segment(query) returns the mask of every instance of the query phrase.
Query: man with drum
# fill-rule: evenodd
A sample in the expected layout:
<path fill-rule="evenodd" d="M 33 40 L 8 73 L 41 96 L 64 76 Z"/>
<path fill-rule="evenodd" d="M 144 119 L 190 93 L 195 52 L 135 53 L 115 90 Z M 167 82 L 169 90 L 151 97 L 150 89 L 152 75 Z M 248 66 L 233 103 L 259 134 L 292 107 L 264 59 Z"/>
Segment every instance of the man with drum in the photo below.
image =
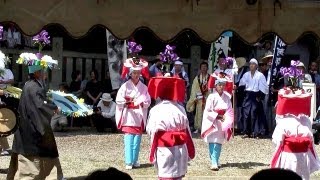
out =
<path fill-rule="evenodd" d="M 52 179 L 63 180 L 63 175 L 59 159 L 59 155 L 54 135 L 50 123 L 52 116 L 60 111 L 58 107 L 52 103 L 50 103 L 46 96 L 45 86 L 43 82 L 44 72 L 48 68 L 52 68 L 57 67 L 58 61 L 47 55 L 42 55 L 41 52 L 42 47 L 50 42 L 48 39 L 48 34 L 45 30 L 40 32 L 41 37 L 38 35 L 33 38 L 39 46 L 39 53 L 35 54 L 31 53 L 21 53 L 16 63 L 21 64 L 28 65 L 30 80 L 24 85 L 20 99 L 18 110 L 20 116 L 19 125 L 14 134 L 14 138 L 12 148 L 13 155 L 12 155 L 7 179 L 14 177 L 14 179 Z"/>

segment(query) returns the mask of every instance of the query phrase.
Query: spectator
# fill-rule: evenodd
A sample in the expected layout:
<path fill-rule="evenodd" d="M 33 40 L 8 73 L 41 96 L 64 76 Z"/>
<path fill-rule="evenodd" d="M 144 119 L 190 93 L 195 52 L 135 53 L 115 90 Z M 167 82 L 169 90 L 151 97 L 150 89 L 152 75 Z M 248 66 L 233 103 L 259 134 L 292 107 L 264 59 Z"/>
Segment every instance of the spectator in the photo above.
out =
<path fill-rule="evenodd" d="M 163 67 L 163 63 L 160 59 L 160 56 L 156 56 L 155 63 L 149 68 L 150 76 L 153 77 L 157 76 L 158 74 L 162 74 Z"/>
<path fill-rule="evenodd" d="M 92 70 L 90 73 L 91 80 L 87 82 L 85 90 L 87 96 L 86 101 L 87 104 L 90 105 L 95 105 L 99 102 L 98 101 L 102 94 L 102 89 L 101 84 L 98 80 L 98 74 L 97 70 Z"/>
<path fill-rule="evenodd" d="M 69 93 L 69 85 L 68 87 L 67 83 L 63 83 L 59 84 L 59 91 L 66 93 Z"/>
<path fill-rule="evenodd" d="M 93 116 L 95 126 L 98 132 L 104 132 L 106 126 L 111 128 L 112 132 L 117 132 L 117 129 L 115 120 L 115 116 L 116 104 L 111 97 L 112 96 L 108 93 L 104 93 L 100 99 L 99 104 L 98 102 L 97 108 L 93 109 L 95 110 L 94 118 Z"/>
<path fill-rule="evenodd" d="M 320 76 L 318 72 L 318 66 L 317 62 L 311 62 L 309 73 L 312 79 L 312 82 L 315 83 L 317 91 L 316 96 L 317 94 L 316 100 L 317 98 L 317 106 L 318 108 L 320 104 L 319 100 L 320 96 L 319 97 L 320 93 L 319 95 L 320 89 Z"/>
<path fill-rule="evenodd" d="M 190 112 L 196 111 L 194 121 L 194 126 L 195 130 L 194 133 L 198 133 L 198 131 L 201 131 L 201 127 L 203 115 L 203 112 L 205 105 L 206 100 L 208 96 L 209 95 L 207 82 L 208 82 L 210 76 L 207 71 L 208 71 L 208 63 L 204 62 L 203 61 L 200 65 L 200 73 L 195 77 L 193 81 L 191 90 L 190 97 L 187 103 L 186 108 L 187 111 Z"/>
<path fill-rule="evenodd" d="M 82 94 L 81 87 L 81 72 L 79 70 L 75 70 L 77 71 L 72 72 L 71 79 L 72 77 L 72 80 L 70 84 L 70 93 L 71 93 L 77 96 L 78 97 Z"/>

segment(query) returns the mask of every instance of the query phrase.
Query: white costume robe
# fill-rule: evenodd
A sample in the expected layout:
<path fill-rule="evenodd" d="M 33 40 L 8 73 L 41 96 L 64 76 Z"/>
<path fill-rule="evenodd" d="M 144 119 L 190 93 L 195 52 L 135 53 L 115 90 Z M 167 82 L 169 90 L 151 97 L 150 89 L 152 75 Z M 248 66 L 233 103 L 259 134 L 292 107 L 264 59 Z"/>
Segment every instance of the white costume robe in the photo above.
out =
<path fill-rule="evenodd" d="M 262 100 L 257 101 L 257 98 L 260 98 L 268 94 L 268 87 L 265 76 L 260 72 L 256 70 L 253 76 L 252 76 L 250 71 L 245 73 L 241 79 L 239 84 L 239 88 L 242 86 L 245 90 L 245 95 L 242 106 L 242 112 L 241 122 L 243 125 L 243 129 L 244 133 L 248 134 L 259 135 L 266 135 L 268 129 L 266 120 L 263 108 Z"/>
<path fill-rule="evenodd" d="M 313 135 L 311 131 L 311 123 L 307 116 L 302 116 L 298 117 L 292 116 L 286 116 L 282 118 L 277 117 L 277 125 L 274 131 L 272 138 L 273 143 L 276 145 L 276 151 L 273 156 L 271 164 L 271 168 L 280 168 L 289 169 L 295 172 L 301 176 L 304 180 L 308 180 L 310 178 L 310 174 L 320 169 L 320 162 L 315 151 L 313 141 Z M 305 142 L 304 146 L 308 149 L 303 153 L 300 148 L 300 152 L 291 152 L 296 151 L 299 145 L 297 141 L 301 141 L 305 139 L 311 143 L 309 144 Z M 291 144 L 288 144 L 288 141 L 291 141 Z M 289 148 L 293 150 L 285 150 Z"/>
<path fill-rule="evenodd" d="M 209 95 L 207 99 L 203 117 L 201 135 L 205 142 L 210 143 L 214 143 L 223 144 L 224 141 L 229 139 L 231 135 L 231 130 L 234 119 L 233 111 L 229 93 L 225 92 L 220 96 L 215 90 L 213 93 Z M 225 118 L 223 122 L 222 121 L 217 119 L 218 114 L 219 115 L 224 115 Z"/>
<path fill-rule="evenodd" d="M 182 177 L 186 174 L 187 170 L 187 164 L 189 159 L 193 159 L 195 155 L 195 151 L 189 127 L 189 123 L 187 118 L 186 113 L 183 107 L 177 103 L 173 101 L 164 100 L 152 108 L 150 111 L 147 127 L 147 131 L 151 138 L 151 143 L 150 162 L 155 164 L 158 171 L 159 178 L 178 178 Z"/>
<path fill-rule="evenodd" d="M 118 129 L 122 129 L 122 127 L 140 127 L 143 131 L 146 124 L 146 123 L 148 107 L 150 106 L 151 101 L 150 96 L 148 92 L 147 86 L 146 86 L 142 83 L 139 81 L 137 85 L 135 86 L 131 80 L 129 80 L 123 84 L 120 88 L 117 94 L 116 101 L 117 104 L 115 116 Z M 136 108 L 129 108 L 124 106 L 124 105 L 127 101 L 125 97 L 130 97 L 134 103 L 134 105 L 138 107 Z"/>

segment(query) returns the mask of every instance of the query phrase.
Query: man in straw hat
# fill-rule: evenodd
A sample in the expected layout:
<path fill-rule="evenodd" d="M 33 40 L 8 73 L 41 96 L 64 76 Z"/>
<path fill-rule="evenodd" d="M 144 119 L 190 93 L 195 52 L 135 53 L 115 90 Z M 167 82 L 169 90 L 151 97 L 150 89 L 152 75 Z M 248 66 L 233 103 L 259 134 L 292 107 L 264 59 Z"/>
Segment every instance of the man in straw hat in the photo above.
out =
<path fill-rule="evenodd" d="M 158 174 L 159 179 L 172 179 L 176 180 L 181 179 L 186 175 L 189 160 L 194 158 L 195 154 L 195 148 L 192 139 L 187 116 L 185 109 L 181 104 L 185 98 L 185 83 L 181 78 L 173 77 L 157 77 L 150 80 L 148 88 L 150 95 L 153 99 L 160 99 L 160 102 L 151 109 L 149 115 L 147 127 L 147 131 L 151 138 L 151 142 L 150 155 L 149 159 L 151 163 L 155 164 Z"/>
<path fill-rule="evenodd" d="M 52 68 L 57 65 L 57 61 L 52 59 L 52 57 L 38 53 L 37 54 L 29 53 L 22 53 L 17 61 L 18 64 L 24 64 L 28 65 L 28 69 L 30 76 L 30 80 L 24 85 L 21 96 L 18 111 L 20 115 L 20 120 L 18 130 L 14 133 L 13 148 L 13 153 L 17 155 L 17 160 L 18 162 L 16 167 L 10 164 L 10 168 L 17 168 L 17 172 L 15 174 L 14 179 L 56 179 L 60 180 L 63 179 L 62 169 L 60 164 L 58 150 L 52 129 L 50 125 L 50 121 L 53 115 L 59 112 L 59 108 L 48 101 L 42 80 L 43 78 L 43 71 L 48 68 Z M 14 170 L 9 168 L 8 179 L 12 178 L 10 172 L 14 174 Z M 16 157 L 12 156 L 12 161 L 9 163 L 15 163 L 14 160 Z M 43 31 L 39 34 L 47 35 L 46 31 Z M 43 42 L 39 40 L 38 43 Z"/>
<path fill-rule="evenodd" d="M 108 93 L 104 93 L 100 99 L 100 102 L 99 100 L 96 110 L 95 108 L 95 113 L 94 117 L 93 117 L 96 128 L 98 132 L 104 132 L 105 130 L 105 126 L 110 127 L 112 132 L 117 132 L 117 130 L 115 120 L 115 116 L 116 104 L 113 100 L 110 94 Z"/>
<path fill-rule="evenodd" d="M 243 137 L 258 137 L 266 135 L 266 126 L 265 117 L 263 109 L 262 101 L 266 94 L 268 94 L 268 86 L 265 78 L 262 73 L 257 70 L 258 66 L 258 62 L 256 59 L 252 59 L 249 61 L 250 67 L 249 65 L 250 71 L 245 73 L 241 79 L 239 84 L 239 88 L 243 88 L 245 91 L 245 97 L 242 106 L 242 115 L 241 119 L 243 126 L 243 133 L 246 135 Z"/>

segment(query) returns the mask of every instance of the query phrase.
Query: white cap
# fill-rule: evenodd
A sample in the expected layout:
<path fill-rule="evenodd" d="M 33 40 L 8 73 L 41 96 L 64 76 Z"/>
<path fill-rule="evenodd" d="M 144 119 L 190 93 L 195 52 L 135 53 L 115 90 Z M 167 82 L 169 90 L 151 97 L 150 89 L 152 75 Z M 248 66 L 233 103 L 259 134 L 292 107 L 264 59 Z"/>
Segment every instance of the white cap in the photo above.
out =
<path fill-rule="evenodd" d="M 256 59 L 252 58 L 249 62 L 249 64 L 253 63 L 257 65 L 258 65 L 258 61 Z"/>
<path fill-rule="evenodd" d="M 183 65 L 183 62 L 182 62 L 178 60 L 173 63 L 176 65 Z"/>

